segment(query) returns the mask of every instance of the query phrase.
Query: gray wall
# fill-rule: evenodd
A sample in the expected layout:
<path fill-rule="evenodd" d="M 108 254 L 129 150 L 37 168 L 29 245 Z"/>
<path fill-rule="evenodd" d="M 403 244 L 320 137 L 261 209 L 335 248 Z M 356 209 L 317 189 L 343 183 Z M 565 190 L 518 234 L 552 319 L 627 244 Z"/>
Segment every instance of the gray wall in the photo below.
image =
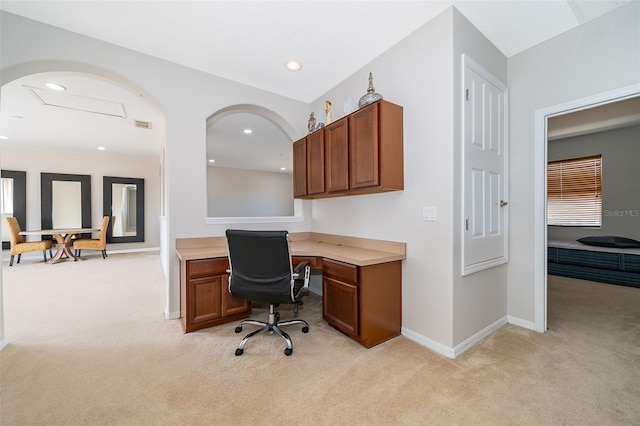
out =
<path fill-rule="evenodd" d="M 548 143 L 548 161 L 602 154 L 602 225 L 600 229 L 577 227 L 570 227 L 548 226 L 548 239 L 573 240 L 590 235 L 616 235 L 640 240 L 640 126 L 631 127 L 552 141 Z"/>
<path fill-rule="evenodd" d="M 26 171 L 27 184 L 27 214 L 26 229 L 41 229 L 40 172 L 55 173 L 82 174 L 91 176 L 91 217 L 93 226 L 100 227 L 103 215 L 103 176 L 112 176 L 145 179 L 145 241 L 138 243 L 120 243 L 108 245 L 111 250 L 158 248 L 160 244 L 159 222 L 160 208 L 160 166 L 159 159 L 128 158 L 105 155 L 106 154 L 75 153 L 28 149 L 4 146 L 0 158 L 0 168 L 8 170 Z"/>
<path fill-rule="evenodd" d="M 207 167 L 208 217 L 259 217 L 294 216 L 293 183 L 292 175 L 288 173 L 277 173 L 218 167 Z"/>
<path fill-rule="evenodd" d="M 517 318 L 523 323 L 529 322 L 533 325 L 536 315 L 535 279 L 540 272 L 536 269 L 536 259 L 544 258 L 544 253 L 535 253 L 536 214 L 544 217 L 545 211 L 535 211 L 536 194 L 536 159 L 539 155 L 546 160 L 546 155 L 536 151 L 535 126 L 536 111 L 640 83 L 640 28 L 638 24 L 639 2 L 631 2 L 610 13 L 509 58 L 508 64 L 510 99 L 509 120 L 510 136 L 510 257 L 508 267 L 508 316 Z M 543 173 L 538 178 L 545 179 Z"/>

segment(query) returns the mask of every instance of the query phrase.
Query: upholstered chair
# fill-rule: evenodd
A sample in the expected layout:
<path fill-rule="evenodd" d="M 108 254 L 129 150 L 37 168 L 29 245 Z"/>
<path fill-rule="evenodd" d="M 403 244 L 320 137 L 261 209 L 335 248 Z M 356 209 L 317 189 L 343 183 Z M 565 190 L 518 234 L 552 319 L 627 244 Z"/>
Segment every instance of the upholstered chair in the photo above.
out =
<path fill-rule="evenodd" d="M 107 258 L 106 245 L 106 241 L 107 229 L 109 221 L 109 216 L 104 216 L 102 222 L 98 239 L 79 239 L 75 240 L 73 246 L 75 253 L 76 259 L 81 256 L 81 250 L 85 249 L 90 250 L 98 250 L 102 252 L 103 259 Z"/>
<path fill-rule="evenodd" d="M 46 262 L 46 251 L 49 250 L 50 257 L 52 257 L 51 249 L 52 247 L 52 240 L 45 240 L 29 242 L 25 242 L 19 232 L 21 231 L 19 223 L 15 217 L 6 217 L 7 222 L 10 235 L 10 261 L 9 266 L 13 266 L 14 256 L 17 255 L 17 263 L 20 263 L 22 253 L 41 251 L 43 252 L 44 261 Z"/>

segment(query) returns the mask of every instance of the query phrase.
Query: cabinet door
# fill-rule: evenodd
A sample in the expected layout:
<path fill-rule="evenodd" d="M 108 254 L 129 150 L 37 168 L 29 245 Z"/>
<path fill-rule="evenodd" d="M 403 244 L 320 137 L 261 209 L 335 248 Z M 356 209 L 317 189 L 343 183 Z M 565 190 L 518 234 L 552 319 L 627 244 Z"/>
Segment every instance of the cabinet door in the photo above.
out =
<path fill-rule="evenodd" d="M 307 195 L 319 194 L 325 192 L 325 159 L 324 136 L 324 129 L 322 129 L 313 133 L 306 138 L 306 152 L 307 182 Z"/>
<path fill-rule="evenodd" d="M 325 144 L 326 154 L 325 177 L 327 188 L 327 192 L 345 191 L 349 189 L 349 152 L 348 129 L 348 119 L 342 119 L 325 127 Z"/>
<path fill-rule="evenodd" d="M 323 277 L 323 318 L 329 323 L 344 333 L 353 337 L 358 337 L 359 332 L 358 293 L 358 286 L 337 280 L 330 277 Z"/>
<path fill-rule="evenodd" d="M 307 171 L 306 162 L 307 160 L 305 139 L 301 139 L 293 144 L 293 179 L 294 197 L 302 197 L 307 195 Z"/>
<path fill-rule="evenodd" d="M 352 114 L 349 118 L 349 159 L 350 189 L 380 186 L 379 173 L 379 126 L 378 103 L 374 103 Z"/>
<path fill-rule="evenodd" d="M 221 317 L 221 276 L 213 276 L 211 277 L 196 278 L 188 280 L 189 292 L 190 293 L 188 315 L 190 316 L 188 324 L 196 324 L 216 319 Z"/>
<path fill-rule="evenodd" d="M 221 276 L 221 284 L 220 288 L 221 292 L 222 310 L 222 315 L 225 316 L 232 315 L 237 313 L 241 313 L 248 312 L 249 308 L 249 302 L 245 300 L 236 298 L 231 295 L 228 289 L 229 276 L 230 275 L 226 274 Z"/>

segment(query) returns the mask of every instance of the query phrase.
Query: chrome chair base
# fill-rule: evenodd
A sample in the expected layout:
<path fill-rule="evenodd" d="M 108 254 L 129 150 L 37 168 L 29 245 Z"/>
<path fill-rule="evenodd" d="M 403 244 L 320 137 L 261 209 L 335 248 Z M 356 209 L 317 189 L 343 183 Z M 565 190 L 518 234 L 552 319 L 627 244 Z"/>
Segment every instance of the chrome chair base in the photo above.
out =
<path fill-rule="evenodd" d="M 243 330 L 243 325 L 247 324 L 259 326 L 260 328 L 246 335 L 242 340 L 234 355 L 239 356 L 243 354 L 245 345 L 250 338 L 263 332 L 268 331 L 271 333 L 275 332 L 286 341 L 287 345 L 284 351 L 284 355 L 291 356 L 293 349 L 292 341 L 287 333 L 279 327 L 297 324 L 303 324 L 302 331 L 306 334 L 309 330 L 309 326 L 306 321 L 299 319 L 283 321 L 279 321 L 280 315 L 274 311 L 274 305 L 270 303 L 270 308 L 268 318 L 268 322 L 253 320 L 244 320 L 236 327 L 235 332 L 239 333 Z"/>

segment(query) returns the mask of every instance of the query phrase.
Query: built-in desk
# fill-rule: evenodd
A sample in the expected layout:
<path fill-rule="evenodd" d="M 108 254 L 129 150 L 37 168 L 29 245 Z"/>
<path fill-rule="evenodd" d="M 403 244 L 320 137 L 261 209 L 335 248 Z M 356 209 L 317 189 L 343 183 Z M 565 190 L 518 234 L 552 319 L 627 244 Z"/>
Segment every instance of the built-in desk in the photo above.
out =
<path fill-rule="evenodd" d="M 316 233 L 290 233 L 291 251 L 295 261 L 310 261 L 313 267 L 321 269 L 323 276 L 323 318 L 331 325 L 366 347 L 373 346 L 400 334 L 401 324 L 402 262 L 406 257 L 406 243 L 349 237 Z M 176 252 L 181 262 L 181 320 L 185 333 L 248 317 L 250 310 L 250 304 L 232 297 L 227 290 L 228 273 L 226 237 L 176 239 Z"/>

